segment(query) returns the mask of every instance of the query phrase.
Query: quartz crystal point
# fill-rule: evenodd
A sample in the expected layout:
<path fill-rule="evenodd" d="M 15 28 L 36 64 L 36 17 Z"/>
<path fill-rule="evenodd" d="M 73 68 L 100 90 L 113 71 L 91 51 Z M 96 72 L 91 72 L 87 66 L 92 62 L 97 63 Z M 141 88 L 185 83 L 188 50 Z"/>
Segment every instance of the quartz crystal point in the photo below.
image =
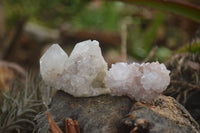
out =
<path fill-rule="evenodd" d="M 40 72 L 43 79 L 46 83 L 57 88 L 61 88 L 60 87 L 58 82 L 62 79 L 60 78 L 64 71 L 65 62 L 68 61 L 68 56 L 58 44 L 53 44 L 43 55 L 40 59 Z"/>
<path fill-rule="evenodd" d="M 101 50 L 99 46 L 99 42 L 94 40 L 95 41 L 91 41 L 90 40 L 82 42 L 76 44 L 69 58 L 69 62 L 67 63 L 66 64 L 65 69 L 66 67 L 66 72 L 63 77 L 65 80 L 69 82 L 69 88 L 73 88 L 72 89 L 68 89 L 67 92 L 73 95 L 78 97 L 82 96 L 83 97 L 92 96 L 96 96 L 102 94 L 108 93 L 111 91 L 110 90 L 104 87 L 103 81 L 106 74 L 108 70 L 107 65 L 102 55 Z"/>
<path fill-rule="evenodd" d="M 136 101 L 150 102 L 166 89 L 169 84 L 170 80 L 169 73 L 170 73 L 166 68 L 164 64 L 159 64 L 158 62 L 155 62 L 151 63 L 142 63 L 144 64 L 133 63 L 128 65 L 127 63 L 119 63 L 113 64 L 111 68 L 108 72 L 104 80 L 107 87 L 111 89 L 111 94 L 114 95 L 119 96 L 126 95 L 133 99 L 138 100 Z"/>
<path fill-rule="evenodd" d="M 98 95 L 110 93 L 110 89 L 106 88 L 105 87 L 103 81 L 106 74 L 108 70 L 107 65 L 102 55 L 101 50 L 99 46 L 99 42 L 94 40 L 94 41 L 89 40 L 87 41 L 81 42 L 77 44 L 76 45 L 73 50 L 69 58 L 68 58 L 66 53 L 64 58 L 63 54 L 64 52 L 57 44 L 56 47 L 53 44 L 42 57 L 40 60 L 40 69 L 43 80 L 50 85 L 58 89 L 64 90 L 66 92 L 76 97 L 83 97 L 96 96 Z"/>

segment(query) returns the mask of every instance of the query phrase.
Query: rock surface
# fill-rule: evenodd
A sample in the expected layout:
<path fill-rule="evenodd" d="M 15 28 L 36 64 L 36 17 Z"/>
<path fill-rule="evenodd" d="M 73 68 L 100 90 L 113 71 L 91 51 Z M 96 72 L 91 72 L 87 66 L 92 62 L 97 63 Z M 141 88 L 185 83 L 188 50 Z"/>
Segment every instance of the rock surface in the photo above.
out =
<path fill-rule="evenodd" d="M 122 131 L 126 130 L 122 127 L 120 127 L 120 121 L 129 111 L 132 105 L 133 101 L 132 101 L 127 97 L 115 97 L 107 95 L 97 96 L 99 97 L 80 98 L 76 98 L 62 91 L 57 91 L 57 92 L 52 100 L 51 104 L 49 105 L 49 109 L 47 110 L 55 121 L 63 130 L 64 132 L 64 120 L 67 118 L 71 118 L 78 121 L 80 127 L 81 133 L 111 133 L 118 132 L 124 130 Z M 41 113 L 43 114 L 38 114 L 35 118 L 35 119 L 37 123 L 37 129 L 38 133 L 46 133 L 49 129 L 48 125 L 48 121 L 45 113 Z"/>
<path fill-rule="evenodd" d="M 80 127 L 81 133 L 129 133 L 131 130 L 134 133 L 191 133 L 199 133 L 199 126 L 183 106 L 182 106 L 171 97 L 164 96 L 162 95 L 160 96 L 150 104 L 146 104 L 139 102 L 132 101 L 127 97 L 117 97 L 107 95 L 103 95 L 95 97 L 85 98 L 76 98 L 62 91 L 57 91 L 50 105 L 48 110 L 55 121 L 64 132 L 65 130 L 64 123 L 66 118 L 71 118 L 78 121 Z M 49 129 L 47 117 L 45 113 L 40 113 L 35 118 L 37 125 L 37 133 L 47 133 Z"/>
<path fill-rule="evenodd" d="M 161 95 L 151 104 L 145 104 L 138 102 L 134 104 L 130 112 L 127 116 L 127 117 L 122 120 L 122 123 L 130 129 L 135 132 L 140 133 L 199 133 L 200 128 L 196 121 L 195 121 L 184 107 L 177 102 L 171 97 L 169 97 Z"/>

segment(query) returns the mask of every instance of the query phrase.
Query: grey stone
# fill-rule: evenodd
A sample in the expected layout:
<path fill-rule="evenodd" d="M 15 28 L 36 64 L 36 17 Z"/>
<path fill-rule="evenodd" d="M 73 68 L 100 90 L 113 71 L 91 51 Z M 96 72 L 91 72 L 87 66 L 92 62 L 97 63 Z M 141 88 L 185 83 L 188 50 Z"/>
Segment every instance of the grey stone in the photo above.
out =
<path fill-rule="evenodd" d="M 71 118 L 78 121 L 80 127 L 81 133 L 111 133 L 118 132 L 124 129 L 122 128 L 124 127 L 120 127 L 120 121 L 129 111 L 132 106 L 133 102 L 127 97 L 115 97 L 107 95 L 103 95 L 95 97 L 83 98 L 76 98 L 62 91 L 57 91 L 57 92 L 53 98 L 48 110 L 47 110 L 51 115 L 60 128 L 64 131 L 64 120 L 67 118 Z M 41 113 L 43 114 L 38 114 L 35 118 L 35 119 L 37 123 L 37 132 L 41 133 L 45 133 L 49 130 L 48 121 L 45 113 Z"/>
<path fill-rule="evenodd" d="M 191 116 L 185 108 L 181 105 L 174 99 L 171 97 L 160 95 L 154 102 L 150 104 L 145 104 L 138 102 L 134 104 L 129 114 L 122 121 L 123 124 L 128 128 L 135 131 L 134 133 L 199 133 L 199 126 L 197 123 Z"/>
<path fill-rule="evenodd" d="M 186 109 L 173 98 L 168 96 L 160 96 L 151 103 L 147 104 L 130 100 L 128 97 L 115 97 L 108 95 L 103 95 L 95 97 L 81 98 L 76 98 L 62 91 L 58 91 L 53 98 L 48 110 L 47 110 L 58 125 L 65 132 L 65 118 L 71 118 L 78 121 L 80 128 L 81 133 L 145 133 L 199 133 L 199 126 L 197 122 L 193 119 Z M 36 128 L 37 132 L 41 133 L 45 133 L 49 131 L 48 121 L 45 113 L 40 113 L 35 118 L 37 124 Z"/>

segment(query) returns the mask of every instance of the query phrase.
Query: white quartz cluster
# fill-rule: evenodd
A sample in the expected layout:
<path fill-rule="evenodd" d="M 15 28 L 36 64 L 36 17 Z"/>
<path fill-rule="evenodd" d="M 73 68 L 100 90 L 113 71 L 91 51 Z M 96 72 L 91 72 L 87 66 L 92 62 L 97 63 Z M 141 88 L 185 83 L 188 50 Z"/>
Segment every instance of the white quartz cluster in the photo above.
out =
<path fill-rule="evenodd" d="M 104 59 L 101 52 L 98 41 L 93 41 L 90 40 L 78 43 L 74 48 L 70 56 L 67 55 L 58 44 L 53 44 L 43 55 L 40 60 L 40 70 L 43 80 L 48 84 L 58 89 L 64 90 L 66 92 L 76 97 L 85 97 L 94 96 L 111 93 L 111 95 L 118 96 L 126 95 L 133 99 L 136 99 L 137 101 L 150 102 L 166 89 L 170 81 L 169 72 L 164 65 L 157 62 L 140 64 L 136 63 L 129 64 L 125 63 L 119 63 L 113 64 L 110 70 L 108 72 L 107 64 Z"/>
<path fill-rule="evenodd" d="M 68 56 L 62 49 L 58 44 L 53 44 L 44 54 L 41 58 L 40 61 L 40 70 L 43 80 L 48 84 L 56 88 L 57 89 L 61 89 L 70 94 L 77 97 L 84 97 L 95 96 L 103 94 L 110 93 L 109 89 L 104 87 L 103 81 L 105 76 L 107 72 L 107 64 L 104 59 L 102 55 L 101 50 L 99 46 L 99 42 L 94 40 L 94 41 L 89 40 L 87 41 L 81 42 L 77 44 L 76 45 L 71 54 L 68 58 Z"/>
<path fill-rule="evenodd" d="M 104 80 L 107 87 L 111 89 L 111 95 L 122 96 L 122 95 L 126 95 L 133 99 L 133 98 L 137 100 L 137 101 L 150 102 L 160 94 L 166 89 L 170 81 L 169 73 L 170 73 L 166 68 L 164 64 L 159 64 L 158 62 L 154 62 L 152 63 L 145 63 L 141 64 L 135 63 L 130 64 L 124 63 L 119 63 L 113 64 L 111 68 L 108 72 Z"/>

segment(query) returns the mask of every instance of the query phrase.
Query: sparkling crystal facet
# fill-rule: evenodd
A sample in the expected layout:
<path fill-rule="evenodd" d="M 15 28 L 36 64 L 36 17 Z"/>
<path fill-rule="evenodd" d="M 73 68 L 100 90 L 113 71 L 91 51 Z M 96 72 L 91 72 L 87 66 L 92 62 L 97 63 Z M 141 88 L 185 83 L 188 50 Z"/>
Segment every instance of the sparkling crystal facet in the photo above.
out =
<path fill-rule="evenodd" d="M 108 72 L 106 76 L 104 81 L 107 87 L 111 89 L 111 94 L 119 96 L 126 95 L 133 99 L 136 99 L 137 101 L 150 102 L 166 89 L 169 84 L 170 81 L 169 72 L 166 68 L 164 64 L 159 64 L 158 62 L 155 62 L 151 63 L 142 63 L 144 64 L 133 63 L 129 65 L 126 63 L 118 63 L 114 64 Z"/>
<path fill-rule="evenodd" d="M 40 61 L 40 69 L 42 77 L 46 82 L 57 89 L 61 89 L 70 94 L 74 96 L 81 97 L 96 96 L 102 94 L 110 93 L 110 90 L 104 86 L 103 80 L 107 72 L 107 64 L 104 59 L 101 52 L 98 41 L 93 41 L 89 40 L 87 41 L 81 42 L 77 44 L 76 45 L 73 50 L 69 58 L 68 58 L 66 53 L 56 44 L 52 45 L 41 58 Z"/>

